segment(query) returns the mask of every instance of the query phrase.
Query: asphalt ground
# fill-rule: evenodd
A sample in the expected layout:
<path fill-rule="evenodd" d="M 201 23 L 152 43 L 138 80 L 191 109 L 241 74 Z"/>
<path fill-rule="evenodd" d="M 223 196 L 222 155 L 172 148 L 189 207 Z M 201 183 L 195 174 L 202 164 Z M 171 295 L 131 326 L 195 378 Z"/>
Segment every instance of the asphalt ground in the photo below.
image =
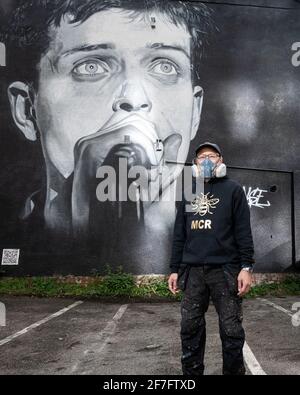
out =
<path fill-rule="evenodd" d="M 0 327 L 0 375 L 53 375 L 181 375 L 180 314 L 180 302 L 168 303 L 108 303 L 97 300 L 47 299 L 2 296 L 0 300 L 6 306 L 6 326 Z M 297 314 L 300 310 L 300 297 L 254 299 L 244 300 L 244 328 L 246 332 L 246 341 L 244 352 L 248 375 L 300 375 L 300 318 Z M 205 358 L 205 375 L 220 375 L 222 371 L 221 345 L 218 332 L 218 319 L 214 308 L 211 304 L 206 316 L 207 326 L 207 342 Z"/>

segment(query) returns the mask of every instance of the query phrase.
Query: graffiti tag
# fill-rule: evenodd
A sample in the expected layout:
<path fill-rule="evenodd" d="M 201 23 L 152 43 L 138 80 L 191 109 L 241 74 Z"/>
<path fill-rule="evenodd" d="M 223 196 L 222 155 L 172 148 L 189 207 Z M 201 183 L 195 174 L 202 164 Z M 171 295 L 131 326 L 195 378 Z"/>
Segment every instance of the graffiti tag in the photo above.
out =
<path fill-rule="evenodd" d="M 243 187 L 245 193 L 247 198 L 248 203 L 250 207 L 256 207 L 261 208 L 270 207 L 271 205 L 272 204 L 268 201 L 266 202 L 262 202 L 262 200 L 264 197 L 263 193 L 265 192 L 269 192 L 266 190 L 261 190 L 263 189 L 249 187 L 248 190 L 249 191 L 246 191 L 246 187 Z"/>

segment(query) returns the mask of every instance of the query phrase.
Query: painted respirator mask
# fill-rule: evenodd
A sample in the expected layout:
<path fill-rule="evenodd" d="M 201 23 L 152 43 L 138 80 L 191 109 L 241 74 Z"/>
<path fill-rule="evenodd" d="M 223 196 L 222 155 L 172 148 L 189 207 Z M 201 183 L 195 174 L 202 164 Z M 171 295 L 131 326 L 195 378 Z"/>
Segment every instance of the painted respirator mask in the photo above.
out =
<path fill-rule="evenodd" d="M 75 164 L 72 195 L 72 219 L 74 235 L 83 238 L 91 223 L 95 222 L 95 227 L 98 226 L 99 219 L 104 217 L 108 210 L 118 223 L 123 216 L 128 220 L 131 211 L 133 217 L 132 221 L 139 221 L 141 202 L 124 201 L 118 196 L 113 196 L 112 200 L 105 203 L 101 202 L 96 194 L 99 185 L 98 170 L 105 166 L 116 169 L 116 177 L 113 188 L 119 184 L 120 178 L 127 177 L 128 170 L 134 166 L 141 166 L 147 171 L 150 179 L 156 178 L 164 166 L 164 155 L 166 150 L 174 152 L 174 160 L 176 160 L 177 152 L 182 140 L 181 136 L 174 134 L 164 141 L 160 140 L 154 124 L 134 114 L 120 120 L 114 117 L 96 133 L 84 137 L 77 142 L 74 151 Z M 119 158 L 127 159 L 127 169 L 119 169 Z M 114 218 L 109 218 L 109 222 L 113 222 Z M 116 193 L 120 191 L 117 186 Z M 108 190 L 112 185 L 107 185 Z"/>

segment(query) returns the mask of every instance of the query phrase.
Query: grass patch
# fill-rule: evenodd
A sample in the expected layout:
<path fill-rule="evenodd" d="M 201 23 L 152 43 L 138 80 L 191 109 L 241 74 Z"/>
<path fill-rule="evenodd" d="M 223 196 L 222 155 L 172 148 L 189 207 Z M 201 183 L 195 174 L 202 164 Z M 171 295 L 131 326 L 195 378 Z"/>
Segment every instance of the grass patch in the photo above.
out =
<path fill-rule="evenodd" d="M 168 287 L 167 280 L 153 278 L 147 282 L 137 286 L 134 275 L 122 272 L 121 268 L 115 273 L 108 270 L 107 275 L 103 277 L 95 276 L 90 283 L 86 284 L 71 283 L 59 278 L 52 277 L 48 278 L 42 277 L 8 278 L 2 277 L 0 280 L 0 295 L 6 295 L 48 297 L 69 297 L 92 298 L 110 297 L 111 298 L 126 298 L 140 300 L 168 300 L 179 301 L 183 297 L 181 292 L 174 296 L 169 292 Z M 277 296 L 300 295 L 300 279 L 292 276 L 279 283 L 257 285 L 252 288 L 246 298 L 252 298 L 260 296 Z"/>
<path fill-rule="evenodd" d="M 300 279 L 292 276 L 288 276 L 282 281 L 278 283 L 264 284 L 257 285 L 251 288 L 250 293 L 245 297 L 249 298 L 267 296 L 278 296 L 276 297 L 285 296 L 300 296 Z"/>

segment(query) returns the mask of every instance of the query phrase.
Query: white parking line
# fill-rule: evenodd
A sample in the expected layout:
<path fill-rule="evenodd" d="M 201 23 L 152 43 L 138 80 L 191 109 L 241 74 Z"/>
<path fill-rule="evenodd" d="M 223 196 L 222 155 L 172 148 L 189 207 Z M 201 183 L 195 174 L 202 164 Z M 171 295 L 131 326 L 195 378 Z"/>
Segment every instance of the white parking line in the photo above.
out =
<path fill-rule="evenodd" d="M 276 304 L 272 302 L 267 300 L 268 299 L 258 298 L 257 299 L 273 307 L 278 310 L 287 314 L 291 317 L 293 317 L 293 314 L 288 310 L 287 310 L 279 305 Z"/>
<path fill-rule="evenodd" d="M 49 322 L 51 320 L 60 316 L 70 310 L 74 308 L 83 303 L 82 301 L 79 301 L 75 303 L 51 315 L 35 323 L 20 331 L 16 332 L 16 333 L 5 338 L 1 340 L 0 341 L 0 346 L 1 346 L 10 342 L 16 338 L 29 332 L 29 331 L 38 327 L 45 323 Z"/>
<path fill-rule="evenodd" d="M 103 338 L 103 341 L 99 348 L 96 352 L 97 352 L 97 354 L 101 353 L 114 333 L 117 327 L 118 321 L 122 320 L 121 319 L 128 307 L 128 304 L 121 306 L 110 322 L 108 322 L 106 326 L 100 334 L 100 337 Z M 85 354 L 88 354 L 89 350 L 87 350 L 86 352 L 85 350 Z"/>
<path fill-rule="evenodd" d="M 243 350 L 244 358 L 245 361 L 252 375 L 267 375 L 265 371 L 264 371 L 251 350 L 248 344 L 245 342 Z"/>
<path fill-rule="evenodd" d="M 253 375 L 266 375 L 266 374 L 259 364 L 247 343 L 245 341 L 244 350 L 244 357 L 249 369 Z M 259 300 L 264 303 L 278 310 L 279 311 L 283 312 L 291 317 L 293 317 L 292 313 L 281 306 L 274 303 L 266 299 L 262 298 L 257 298 L 257 300 Z"/>
<path fill-rule="evenodd" d="M 99 347 L 96 349 L 95 344 L 91 344 L 93 350 L 88 349 L 83 352 L 85 358 L 92 350 L 95 358 L 95 354 L 98 361 L 99 362 L 100 355 L 112 337 L 115 332 L 117 328 L 117 324 L 121 319 L 128 307 L 128 304 L 121 306 L 118 310 L 114 316 L 107 324 L 103 330 L 98 334 L 97 345 L 99 342 Z M 71 373 L 74 374 L 81 366 L 82 362 L 84 362 L 84 359 L 81 359 L 75 363 L 71 369 Z M 84 371 L 81 371 L 81 374 L 85 375 L 88 372 Z M 103 341 L 100 343 L 99 337 Z"/>

